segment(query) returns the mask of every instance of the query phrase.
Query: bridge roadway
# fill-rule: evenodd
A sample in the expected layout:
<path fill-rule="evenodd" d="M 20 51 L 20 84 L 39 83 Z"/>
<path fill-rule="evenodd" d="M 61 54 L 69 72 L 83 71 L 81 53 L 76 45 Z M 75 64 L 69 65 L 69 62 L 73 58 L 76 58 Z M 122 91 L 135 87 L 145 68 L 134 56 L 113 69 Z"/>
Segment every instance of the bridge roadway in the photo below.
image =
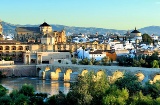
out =
<path fill-rule="evenodd" d="M 44 64 L 42 65 L 36 65 L 36 76 L 38 76 L 43 79 L 61 80 L 66 81 L 73 81 L 77 79 L 79 75 L 83 75 L 88 72 L 91 71 L 93 71 L 98 74 L 96 75 L 100 75 L 104 72 L 101 71 L 104 71 L 107 75 L 111 81 L 113 81 L 120 77 L 122 77 L 124 73 L 130 73 L 134 75 L 137 75 L 139 80 L 143 82 L 148 82 L 146 81 L 155 82 L 156 80 L 160 80 L 160 69 L 158 68 L 150 68 L 134 67 L 130 67 L 112 66 L 104 66 L 86 65 L 82 65 L 58 64 L 57 65 L 53 64 Z"/>

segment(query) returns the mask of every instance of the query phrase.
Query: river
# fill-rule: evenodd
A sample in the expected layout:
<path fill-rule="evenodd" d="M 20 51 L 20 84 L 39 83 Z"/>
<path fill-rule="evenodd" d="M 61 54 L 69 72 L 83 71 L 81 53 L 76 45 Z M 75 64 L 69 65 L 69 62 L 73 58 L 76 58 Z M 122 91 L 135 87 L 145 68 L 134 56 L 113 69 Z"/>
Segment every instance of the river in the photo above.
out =
<path fill-rule="evenodd" d="M 59 93 L 59 91 L 61 91 L 65 94 L 67 94 L 69 91 L 70 87 L 70 83 L 64 83 L 63 81 L 59 81 L 45 80 L 41 80 L 37 78 L 23 77 L 19 78 L 3 78 L 0 80 L 0 84 L 1 84 L 10 91 L 9 92 L 9 93 L 12 92 L 13 89 L 17 89 L 17 90 L 21 88 L 23 84 L 31 84 L 34 88 L 36 93 L 37 92 L 46 93 L 50 95 L 48 96 L 51 96 Z"/>

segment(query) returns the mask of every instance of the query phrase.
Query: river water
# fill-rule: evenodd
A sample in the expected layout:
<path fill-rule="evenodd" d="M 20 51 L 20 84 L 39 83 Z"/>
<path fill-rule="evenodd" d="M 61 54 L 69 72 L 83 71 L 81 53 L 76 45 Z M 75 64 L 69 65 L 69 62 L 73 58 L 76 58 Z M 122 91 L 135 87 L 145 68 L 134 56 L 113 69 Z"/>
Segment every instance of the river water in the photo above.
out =
<path fill-rule="evenodd" d="M 17 90 L 21 88 L 23 84 L 31 84 L 34 88 L 36 92 L 46 93 L 50 95 L 48 96 L 54 95 L 59 93 L 59 91 L 61 91 L 65 94 L 67 94 L 69 91 L 70 87 L 70 83 L 64 83 L 63 81 L 59 81 L 45 80 L 41 80 L 37 78 L 22 77 L 20 78 L 3 78 L 0 80 L 0 84 L 1 84 L 10 91 L 9 92 L 9 93 L 12 92 L 13 89 L 17 89 Z"/>

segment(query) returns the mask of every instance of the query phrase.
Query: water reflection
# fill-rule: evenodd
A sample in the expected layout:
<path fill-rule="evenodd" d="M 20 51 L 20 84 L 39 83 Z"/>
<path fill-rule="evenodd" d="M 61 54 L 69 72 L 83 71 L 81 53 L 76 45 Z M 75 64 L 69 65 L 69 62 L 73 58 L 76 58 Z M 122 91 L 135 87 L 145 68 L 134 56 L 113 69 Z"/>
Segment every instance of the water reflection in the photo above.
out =
<path fill-rule="evenodd" d="M 21 88 L 23 84 L 29 84 L 33 85 L 34 88 L 36 92 L 48 93 L 50 95 L 58 94 L 60 90 L 61 91 L 65 94 L 67 94 L 69 91 L 70 87 L 70 83 L 64 83 L 63 81 L 59 81 L 45 80 L 40 80 L 37 78 L 32 78 L 24 77 L 22 78 L 4 78 L 0 80 L 0 84 L 1 84 L 8 89 L 9 89 L 9 93 L 10 92 L 14 89 L 19 89 Z"/>

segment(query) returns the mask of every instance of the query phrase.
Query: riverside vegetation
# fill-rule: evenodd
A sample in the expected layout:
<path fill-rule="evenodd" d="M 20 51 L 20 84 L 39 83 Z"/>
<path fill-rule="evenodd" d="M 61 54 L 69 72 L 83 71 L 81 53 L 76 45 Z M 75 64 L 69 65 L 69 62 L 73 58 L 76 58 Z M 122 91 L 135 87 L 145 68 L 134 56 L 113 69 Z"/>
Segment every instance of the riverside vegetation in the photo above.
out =
<path fill-rule="evenodd" d="M 47 97 L 47 94 L 39 93 L 35 93 L 34 88 L 30 85 L 24 84 L 20 90 L 14 90 L 9 94 L 7 94 L 7 89 L 0 85 L 0 101 L 1 105 L 144 105 L 159 105 L 160 103 L 160 82 L 158 81 L 155 83 L 151 84 L 148 82 L 142 85 L 142 83 L 138 81 L 138 78 L 134 75 L 128 74 L 124 74 L 124 76 L 120 78 L 119 77 L 116 81 L 112 82 L 108 79 L 106 74 L 104 73 L 103 72 L 101 76 L 97 75 L 93 72 L 88 72 L 90 73 L 87 73 L 83 76 L 79 76 L 79 77 L 77 81 L 71 85 L 70 91 L 66 94 L 61 93 L 63 92 L 59 92 L 59 94 L 51 96 L 52 97 Z"/>

